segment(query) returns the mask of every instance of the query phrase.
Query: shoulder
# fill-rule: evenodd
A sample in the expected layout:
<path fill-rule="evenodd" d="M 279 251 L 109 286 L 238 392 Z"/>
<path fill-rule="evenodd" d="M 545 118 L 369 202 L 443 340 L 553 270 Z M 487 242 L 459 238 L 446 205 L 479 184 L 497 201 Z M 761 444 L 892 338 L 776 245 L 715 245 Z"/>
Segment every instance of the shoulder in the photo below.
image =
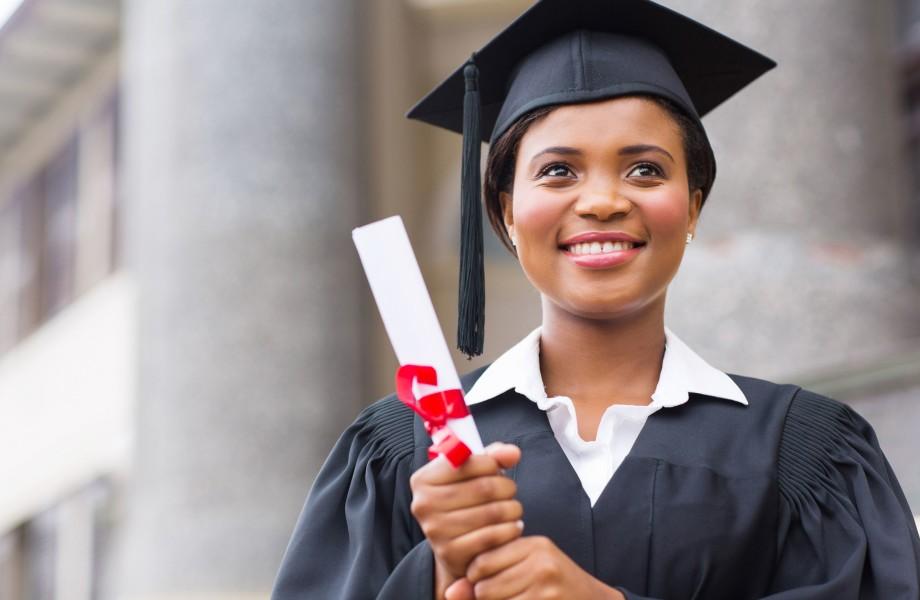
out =
<path fill-rule="evenodd" d="M 889 470 L 875 433 L 869 423 L 851 407 L 844 403 L 813 391 L 796 386 L 775 384 L 761 380 L 739 377 L 737 381 L 746 394 L 750 391 L 749 401 L 756 417 L 768 415 L 776 427 L 775 448 L 775 472 L 779 491 L 789 504 L 798 505 L 824 496 L 832 489 L 837 490 L 843 498 L 847 495 L 847 478 L 872 470 L 881 475 L 880 480 L 889 480 Z"/>
<path fill-rule="evenodd" d="M 788 410 L 801 388 L 795 385 L 778 383 L 756 378 L 730 374 L 729 376 L 742 392 L 746 403 L 694 393 L 690 402 L 680 406 L 674 415 L 675 420 L 686 420 L 696 428 L 702 428 L 712 440 L 719 440 L 720 447 L 731 441 L 733 445 L 731 455 L 763 456 L 772 452 L 781 436 Z M 768 468 L 769 461 L 762 464 Z"/>
<path fill-rule="evenodd" d="M 729 373 L 729 376 L 743 392 L 748 402 L 749 408 L 761 418 L 766 412 L 782 418 L 796 395 L 801 389 L 798 385 L 779 383 L 757 378 Z"/>
<path fill-rule="evenodd" d="M 745 395 L 748 405 L 699 395 L 670 418 L 676 423 L 705 433 L 697 443 L 705 446 L 714 464 L 726 469 L 740 467 L 743 472 L 770 473 L 779 479 L 788 481 L 791 473 L 812 474 L 826 467 L 826 458 L 831 450 L 830 440 L 841 435 L 842 430 L 854 431 L 854 435 L 863 435 L 859 430 L 868 428 L 864 421 L 844 404 L 793 384 L 778 383 L 762 379 L 732 374 L 731 378 Z"/>
<path fill-rule="evenodd" d="M 873 429 L 866 420 L 847 404 L 801 388 L 788 408 L 778 452 L 777 474 L 780 491 L 789 502 L 798 504 L 804 499 L 824 494 L 831 488 L 844 492 L 850 487 L 846 482 L 848 477 L 870 470 L 876 471 L 888 479 L 887 461 L 882 452 Z"/>
<path fill-rule="evenodd" d="M 410 457 L 414 448 L 413 422 L 414 416 L 411 410 L 400 401 L 394 393 L 374 402 L 362 410 L 343 436 L 351 439 L 352 446 L 359 446 L 367 452 L 397 458 Z"/>
<path fill-rule="evenodd" d="M 847 404 L 793 384 L 780 384 L 765 380 L 737 375 L 729 375 L 746 395 L 750 412 L 749 420 L 753 420 L 761 426 L 772 424 L 780 435 L 780 448 L 788 451 L 790 445 L 795 445 L 805 438 L 812 447 L 822 439 L 826 447 L 826 436 L 832 436 L 848 431 L 862 435 L 870 435 L 872 427 Z"/>
<path fill-rule="evenodd" d="M 362 410 L 343 436 L 350 438 L 353 445 L 360 445 L 365 451 L 397 458 L 404 458 L 412 455 L 416 447 L 429 441 L 419 421 L 412 410 L 401 402 L 395 394 L 391 394 L 374 402 Z M 486 368 L 485 365 L 461 377 L 461 384 L 464 391 L 468 391 Z"/>
<path fill-rule="evenodd" d="M 748 406 L 713 400 L 696 404 L 706 406 L 699 414 L 706 421 L 698 425 L 698 430 L 705 431 L 715 449 L 713 461 L 731 463 L 740 460 L 746 470 L 771 474 L 786 501 L 798 505 L 807 499 L 825 495 L 829 486 L 843 490 L 847 487 L 844 474 L 851 472 L 850 466 L 874 464 L 883 472 L 885 460 L 872 427 L 854 410 L 844 403 L 793 384 L 782 384 L 760 379 L 736 375 L 729 375 L 746 395 Z"/>
<path fill-rule="evenodd" d="M 841 402 L 794 384 L 770 382 L 766 380 L 731 374 L 731 378 L 743 391 L 748 402 L 749 420 L 756 420 L 761 426 L 767 423 L 776 425 L 779 431 L 784 434 L 805 434 L 821 432 L 845 423 L 856 428 L 868 428 L 868 424 L 849 406 Z"/>
<path fill-rule="evenodd" d="M 793 384 L 779 384 L 764 380 L 734 375 L 730 375 L 745 393 L 754 418 L 762 423 L 764 418 L 777 425 L 781 435 L 780 448 L 788 451 L 790 446 L 806 443 L 809 449 L 830 448 L 831 437 L 837 439 L 844 434 L 874 437 L 871 427 L 858 413 L 847 404 Z"/>

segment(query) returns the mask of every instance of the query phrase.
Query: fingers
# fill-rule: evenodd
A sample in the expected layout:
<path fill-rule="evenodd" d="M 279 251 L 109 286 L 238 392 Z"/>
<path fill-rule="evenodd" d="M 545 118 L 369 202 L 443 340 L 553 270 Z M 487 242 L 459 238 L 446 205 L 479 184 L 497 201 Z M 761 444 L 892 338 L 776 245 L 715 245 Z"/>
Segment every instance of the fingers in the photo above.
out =
<path fill-rule="evenodd" d="M 475 600 L 503 600 L 518 597 L 534 584 L 532 578 L 528 572 L 528 565 L 525 558 L 494 576 L 479 582 L 473 585 Z"/>
<path fill-rule="evenodd" d="M 513 467 L 519 462 L 521 454 L 520 450 L 517 446 L 496 442 L 488 446 L 485 450 L 485 454 L 471 456 L 463 465 L 455 468 L 447 461 L 440 457 L 427 463 L 416 471 L 410 479 L 410 485 L 424 484 L 439 485 L 453 483 L 483 476 L 499 473 L 500 469 Z"/>
<path fill-rule="evenodd" d="M 469 564 L 477 554 L 491 549 L 514 540 L 521 535 L 523 528 L 522 522 L 516 522 L 495 524 L 477 529 L 441 544 L 432 547 L 437 557 L 439 548 L 441 548 L 441 558 L 448 565 L 453 564 L 460 576 L 466 571 Z"/>
<path fill-rule="evenodd" d="M 420 522 L 433 514 L 441 514 L 456 510 L 483 505 L 493 502 L 513 499 L 516 492 L 516 484 L 509 478 L 499 475 L 494 475 L 473 479 L 450 485 L 425 485 L 413 489 L 413 497 L 410 507 L 411 512 Z"/>
<path fill-rule="evenodd" d="M 535 593 L 542 598 L 590 598 L 609 597 L 617 592 L 582 569 L 567 556 L 546 536 L 529 536 L 517 539 L 500 548 L 481 554 L 471 562 L 466 572 L 466 578 L 473 585 L 475 600 L 511 600 L 525 597 L 530 598 Z"/>
<path fill-rule="evenodd" d="M 472 584 L 466 578 L 461 578 L 450 585 L 444 593 L 445 600 L 476 600 Z"/>
<path fill-rule="evenodd" d="M 491 456 L 484 454 L 471 456 L 466 462 L 459 467 L 454 467 L 446 460 L 440 457 L 427 463 L 414 472 L 410 479 L 410 484 L 414 487 L 421 484 L 440 485 L 458 482 L 478 477 L 497 474 L 500 468 L 496 460 Z"/>
<path fill-rule="evenodd" d="M 506 469 L 514 467 L 520 461 L 521 455 L 520 448 L 512 444 L 509 444 L 496 442 L 488 446 L 485 450 L 486 454 L 496 460 L 496 461 L 502 469 Z"/>
<path fill-rule="evenodd" d="M 526 559 L 531 552 L 526 538 L 522 538 L 510 543 L 479 554 L 470 564 L 466 572 L 467 578 L 474 585 L 479 582 L 488 579 Z"/>
<path fill-rule="evenodd" d="M 495 524 L 519 521 L 523 516 L 523 507 L 519 501 L 513 500 L 502 500 L 460 509 L 445 513 L 438 519 L 433 519 L 423 531 L 428 538 L 435 540 L 454 538 L 480 528 Z"/>
<path fill-rule="evenodd" d="M 471 457 L 464 465 L 456 469 L 443 459 L 434 460 L 417 470 L 409 480 L 413 495 L 410 509 L 430 543 L 438 564 L 453 578 L 463 576 L 469 564 L 477 554 L 487 551 L 513 540 L 521 535 L 523 508 L 515 498 L 516 483 L 502 474 L 501 469 L 515 466 L 520 459 L 520 451 L 516 446 L 505 444 L 491 444 L 484 454 Z M 462 584 L 457 585 L 458 600 L 462 600 Z"/>

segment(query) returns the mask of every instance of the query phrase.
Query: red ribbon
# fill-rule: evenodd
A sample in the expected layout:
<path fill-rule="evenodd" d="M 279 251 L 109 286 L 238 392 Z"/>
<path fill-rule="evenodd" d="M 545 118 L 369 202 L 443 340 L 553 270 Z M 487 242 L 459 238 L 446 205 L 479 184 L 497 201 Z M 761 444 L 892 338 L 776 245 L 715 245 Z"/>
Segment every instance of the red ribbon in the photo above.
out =
<path fill-rule="evenodd" d="M 429 459 L 442 455 L 455 467 L 459 467 L 471 454 L 470 450 L 447 425 L 448 419 L 459 419 L 469 415 L 461 389 L 451 389 L 439 391 L 417 398 L 413 390 L 413 382 L 433 386 L 437 385 L 437 373 L 433 367 L 424 365 L 403 365 L 396 372 L 396 388 L 398 398 L 417 413 L 422 419 L 426 430 L 434 442 L 429 449 Z"/>

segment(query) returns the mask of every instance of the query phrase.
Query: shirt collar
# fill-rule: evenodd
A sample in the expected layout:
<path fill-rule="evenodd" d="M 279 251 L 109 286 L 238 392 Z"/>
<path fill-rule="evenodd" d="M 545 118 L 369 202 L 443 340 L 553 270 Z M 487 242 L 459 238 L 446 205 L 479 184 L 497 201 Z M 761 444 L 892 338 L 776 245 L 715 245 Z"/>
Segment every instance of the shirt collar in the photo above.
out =
<path fill-rule="evenodd" d="M 654 405 L 669 407 L 685 403 L 693 393 L 734 401 L 747 405 L 747 400 L 743 392 L 728 375 L 710 365 L 692 350 L 670 330 L 665 328 L 666 346 L 659 381 L 651 399 Z M 497 359 L 484 372 L 465 396 L 467 405 L 480 403 L 513 389 L 538 404 L 544 411 L 554 402 L 546 396 L 539 365 L 539 347 L 541 328 L 538 327 Z"/>

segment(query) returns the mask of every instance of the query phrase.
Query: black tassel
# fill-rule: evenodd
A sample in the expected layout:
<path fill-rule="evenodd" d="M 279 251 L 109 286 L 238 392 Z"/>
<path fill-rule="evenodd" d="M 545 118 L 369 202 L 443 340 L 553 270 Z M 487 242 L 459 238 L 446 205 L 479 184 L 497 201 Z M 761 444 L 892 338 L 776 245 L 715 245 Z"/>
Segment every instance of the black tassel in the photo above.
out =
<path fill-rule="evenodd" d="M 472 58 L 464 68 L 465 91 L 463 109 L 463 144 L 461 190 L 461 234 L 458 321 L 458 349 L 470 358 L 482 354 L 484 338 L 484 278 L 482 224 L 480 161 L 481 144 L 480 121 L 480 96 L 478 86 L 478 70 Z"/>

